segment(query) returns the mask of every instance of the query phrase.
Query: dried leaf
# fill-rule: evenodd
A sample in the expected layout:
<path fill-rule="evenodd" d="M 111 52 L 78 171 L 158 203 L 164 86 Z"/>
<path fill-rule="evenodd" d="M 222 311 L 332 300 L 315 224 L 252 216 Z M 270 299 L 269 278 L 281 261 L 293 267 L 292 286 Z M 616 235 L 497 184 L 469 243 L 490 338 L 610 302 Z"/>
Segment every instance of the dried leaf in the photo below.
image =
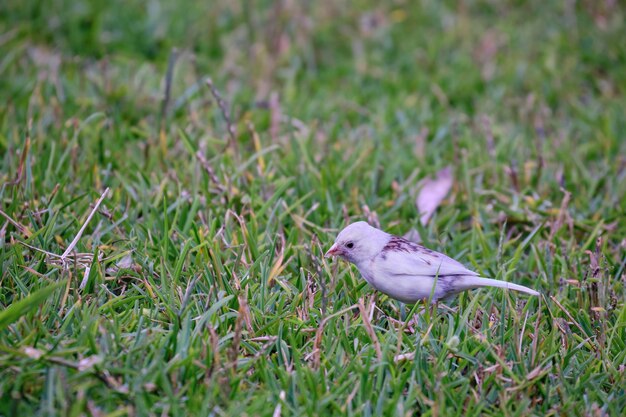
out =
<path fill-rule="evenodd" d="M 28 346 L 23 348 L 23 351 L 29 358 L 34 359 L 38 359 L 44 355 L 44 352 L 38 349 L 31 347 Z"/>
<path fill-rule="evenodd" d="M 546 374 L 550 369 L 551 367 L 549 366 L 545 368 L 540 367 L 542 366 L 538 366 L 532 370 L 527 374 L 526 379 L 529 381 L 531 381 Z"/>
<path fill-rule="evenodd" d="M 417 197 L 416 202 L 417 207 L 421 216 L 421 224 L 426 225 L 443 200 L 447 195 L 452 187 L 453 181 L 451 169 L 450 167 L 446 167 L 438 172 L 436 178 L 427 178 L 421 182 L 421 189 Z"/>
<path fill-rule="evenodd" d="M 129 253 L 123 257 L 114 265 L 110 266 L 106 269 L 106 273 L 110 275 L 115 275 L 118 271 L 128 269 L 133 269 L 134 265 L 133 256 Z"/>
<path fill-rule="evenodd" d="M 400 354 L 395 356 L 394 358 L 394 362 L 408 361 L 412 361 L 413 360 L 415 356 L 415 352 L 409 352 L 411 353 Z"/>
<path fill-rule="evenodd" d="M 84 371 L 89 369 L 93 367 L 93 366 L 102 362 L 103 358 L 99 356 L 95 355 L 79 360 L 77 368 L 80 371 Z"/>
<path fill-rule="evenodd" d="M 116 266 L 120 269 L 130 269 L 133 265 L 133 259 L 130 253 L 118 261 Z"/>

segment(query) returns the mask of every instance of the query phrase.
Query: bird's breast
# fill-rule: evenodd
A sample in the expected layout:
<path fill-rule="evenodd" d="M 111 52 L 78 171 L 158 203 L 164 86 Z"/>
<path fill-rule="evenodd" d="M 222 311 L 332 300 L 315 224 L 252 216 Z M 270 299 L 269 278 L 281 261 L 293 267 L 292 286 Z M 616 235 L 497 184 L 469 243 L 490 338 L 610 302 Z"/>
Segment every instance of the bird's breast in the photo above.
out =
<path fill-rule="evenodd" d="M 362 276 L 373 288 L 386 294 L 395 299 L 408 303 L 413 303 L 419 300 L 429 298 L 431 294 L 435 280 L 431 277 L 427 276 L 404 274 L 391 275 L 384 272 L 377 268 L 376 262 L 372 262 L 364 266 L 357 266 Z M 439 292 L 443 289 L 438 286 L 434 294 L 434 298 L 441 298 L 442 294 Z"/>

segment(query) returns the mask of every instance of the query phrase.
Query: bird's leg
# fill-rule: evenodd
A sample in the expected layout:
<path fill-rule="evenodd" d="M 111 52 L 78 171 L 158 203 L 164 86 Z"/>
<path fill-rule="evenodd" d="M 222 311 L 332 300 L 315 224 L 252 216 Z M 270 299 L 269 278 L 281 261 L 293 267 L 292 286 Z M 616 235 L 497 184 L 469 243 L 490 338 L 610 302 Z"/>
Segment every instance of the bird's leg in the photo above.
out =
<path fill-rule="evenodd" d="M 419 323 L 419 317 L 425 314 L 427 315 L 426 317 L 427 321 L 430 321 L 429 303 L 428 299 L 421 299 L 416 304 L 415 312 L 407 324 L 413 328 L 413 326 L 418 327 Z"/>
<path fill-rule="evenodd" d="M 407 322 L 406 319 L 407 313 L 406 308 L 406 304 L 399 302 L 399 312 L 398 312 L 400 320 L 399 320 L 387 315 L 386 316 L 389 321 L 397 330 L 401 330 L 406 332 L 410 334 L 414 334 L 415 330 L 413 327 L 414 322 L 416 324 L 416 320 L 412 319 Z"/>
<path fill-rule="evenodd" d="M 436 299 L 432 305 L 433 311 L 432 310 L 432 315 L 435 315 L 437 313 L 439 305 L 439 299 Z"/>

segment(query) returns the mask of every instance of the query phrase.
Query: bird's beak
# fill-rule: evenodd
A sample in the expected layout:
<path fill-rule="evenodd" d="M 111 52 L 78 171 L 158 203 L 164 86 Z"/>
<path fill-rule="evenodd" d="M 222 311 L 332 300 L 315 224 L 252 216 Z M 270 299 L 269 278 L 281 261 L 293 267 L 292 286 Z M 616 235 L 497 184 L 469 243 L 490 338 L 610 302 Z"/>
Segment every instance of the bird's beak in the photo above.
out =
<path fill-rule="evenodd" d="M 336 243 L 331 246 L 331 247 L 326 253 L 324 256 L 327 257 L 333 257 L 341 253 L 341 250 Z"/>

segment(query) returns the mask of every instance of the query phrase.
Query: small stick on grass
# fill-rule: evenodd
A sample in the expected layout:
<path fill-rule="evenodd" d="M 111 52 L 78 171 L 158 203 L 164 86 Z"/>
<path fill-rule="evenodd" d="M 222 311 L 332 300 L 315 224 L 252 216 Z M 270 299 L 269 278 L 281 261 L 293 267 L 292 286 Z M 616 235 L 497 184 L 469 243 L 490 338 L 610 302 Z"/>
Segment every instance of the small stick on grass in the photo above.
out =
<path fill-rule="evenodd" d="M 597 351 L 597 347 L 596 346 L 593 342 L 591 338 L 584 330 L 580 324 L 575 320 L 571 314 L 554 296 L 550 296 L 550 298 L 565 314 L 574 324 L 587 339 L 585 340 L 589 341 L 590 346 L 596 351 Z"/>
<path fill-rule="evenodd" d="M 165 80 L 165 85 L 164 96 L 161 105 L 161 130 L 164 130 L 168 108 L 171 97 L 171 88 L 174 70 L 175 64 L 177 60 L 178 56 L 178 52 L 176 48 L 173 48 L 171 52 L 169 57 Z"/>
<path fill-rule="evenodd" d="M 245 313 L 245 309 L 244 305 L 245 301 L 241 296 L 239 299 L 240 305 L 237 318 L 236 317 L 234 333 L 232 344 L 229 352 L 229 356 L 230 366 L 234 373 L 237 368 L 237 359 L 238 359 L 242 333 L 243 329 L 243 325 Z"/>
<path fill-rule="evenodd" d="M 321 344 L 324 330 L 325 326 L 329 320 L 350 311 L 355 308 L 360 306 L 358 304 L 354 304 L 328 316 L 322 320 L 319 326 L 316 330 L 313 352 L 307 356 L 307 359 L 311 357 L 313 358 L 313 365 L 315 369 L 319 369 L 321 362 Z"/>
<path fill-rule="evenodd" d="M 207 173 L 210 179 L 214 184 L 219 193 L 223 193 L 228 189 L 221 183 L 214 170 L 211 166 L 208 160 L 204 157 L 200 151 L 196 152 L 196 157 L 201 165 Z"/>
<path fill-rule="evenodd" d="M 229 113 L 226 103 L 213 83 L 212 78 L 207 78 L 206 83 L 210 90 L 220 109 L 227 126 L 228 135 L 229 139 L 229 144 L 234 154 L 236 160 L 240 159 L 239 158 L 239 154 L 237 141 L 236 136 L 236 131 Z"/>
<path fill-rule="evenodd" d="M 17 229 L 24 235 L 29 238 L 32 234 L 32 232 L 25 226 L 12 219 L 8 214 L 1 210 L 0 211 L 0 215 L 2 216 Z"/>
<path fill-rule="evenodd" d="M 212 352 L 212 359 L 211 364 L 206 373 L 206 377 L 210 378 L 215 370 L 218 369 L 220 363 L 219 338 L 215 329 L 211 324 L 207 324 L 207 328 L 209 332 L 209 340 Z"/>
<path fill-rule="evenodd" d="M 31 146 L 31 138 L 30 133 L 32 125 L 32 118 L 29 119 L 27 126 L 27 136 L 23 147 L 21 156 L 20 160 L 14 180 L 7 183 L 9 185 L 18 185 L 22 180 L 27 157 L 29 153 Z"/>
<path fill-rule="evenodd" d="M 63 270 L 69 270 L 68 262 L 72 251 L 80 239 L 87 225 L 97 210 L 110 189 L 107 187 L 100 197 L 79 231 L 61 256 L 59 255 L 33 246 L 19 240 L 17 241 L 22 245 L 47 255 L 47 259 L 46 262 L 52 265 L 63 267 Z M 93 261 L 93 254 L 89 253 L 76 253 L 71 256 L 74 265 L 78 265 L 84 268 L 88 268 Z"/>
<path fill-rule="evenodd" d="M 65 251 L 61 256 L 61 260 L 64 261 L 65 259 L 74 248 L 78 242 L 84 231 L 87 225 L 92 218 L 95 213 L 105 197 L 109 191 L 109 188 L 107 187 L 100 197 L 89 215 L 86 220 L 83 224 L 81 228 Z"/>
<path fill-rule="evenodd" d="M 166 135 L 166 125 L 168 109 L 171 96 L 171 89 L 174 69 L 178 56 L 178 52 L 176 48 L 173 48 L 170 54 L 165 79 L 165 87 L 164 96 L 161 104 L 159 140 L 163 158 L 165 158 L 167 150 Z"/>
<path fill-rule="evenodd" d="M 371 339 L 375 349 L 378 360 L 380 363 L 382 360 L 382 352 L 379 341 L 373 328 L 369 316 L 368 311 L 365 307 L 364 302 L 362 297 L 358 304 L 361 316 L 366 330 Z M 373 300 L 370 305 L 370 309 L 372 310 Z"/>

